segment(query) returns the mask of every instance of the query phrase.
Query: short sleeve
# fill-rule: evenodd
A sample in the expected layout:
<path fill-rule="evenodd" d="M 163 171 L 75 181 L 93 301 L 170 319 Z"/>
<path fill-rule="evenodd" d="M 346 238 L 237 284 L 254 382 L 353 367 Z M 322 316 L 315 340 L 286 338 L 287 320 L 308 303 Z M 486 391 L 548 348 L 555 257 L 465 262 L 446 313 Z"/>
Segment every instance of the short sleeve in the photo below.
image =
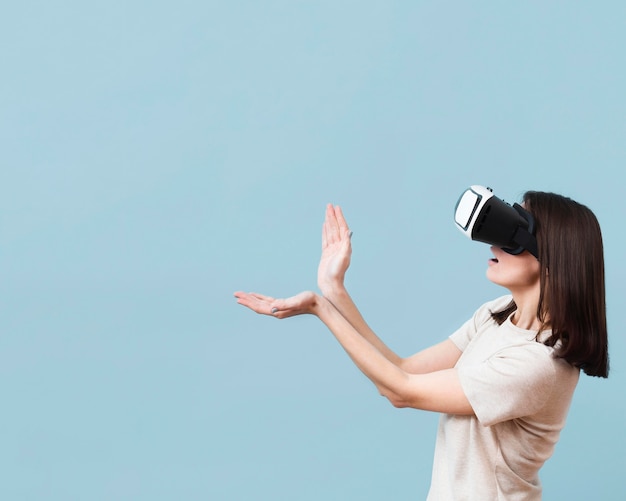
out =
<path fill-rule="evenodd" d="M 492 321 L 491 317 L 492 311 L 497 311 L 507 305 L 512 299 L 512 295 L 505 295 L 482 305 L 476 310 L 472 317 L 468 320 L 448 338 L 463 352 L 474 337 L 484 325 Z"/>
<path fill-rule="evenodd" d="M 504 421 L 534 414 L 542 408 L 552 393 L 555 379 L 555 360 L 549 347 L 535 342 L 530 342 L 523 345 L 511 346 L 501 350 L 479 364 L 458 367 L 458 373 L 461 385 L 480 423 L 486 427 Z"/>

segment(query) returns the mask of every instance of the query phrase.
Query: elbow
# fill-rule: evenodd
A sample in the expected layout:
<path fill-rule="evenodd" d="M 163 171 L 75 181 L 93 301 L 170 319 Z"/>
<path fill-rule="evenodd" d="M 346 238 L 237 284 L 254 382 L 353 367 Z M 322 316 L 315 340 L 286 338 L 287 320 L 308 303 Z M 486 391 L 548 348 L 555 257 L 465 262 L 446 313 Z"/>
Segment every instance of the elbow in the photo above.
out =
<path fill-rule="evenodd" d="M 403 373 L 401 378 L 388 385 L 380 385 L 379 388 L 380 393 L 396 408 L 419 408 L 416 404 L 416 396 L 410 374 Z"/>
<path fill-rule="evenodd" d="M 394 406 L 392 407 L 398 408 L 398 409 L 411 407 L 409 403 L 405 400 L 400 398 L 389 398 L 390 403 Z"/>
<path fill-rule="evenodd" d="M 380 391 L 381 396 L 385 397 L 390 402 L 393 407 L 398 408 L 405 408 L 410 407 L 409 401 L 401 395 L 397 393 L 386 388 L 381 388 Z"/>

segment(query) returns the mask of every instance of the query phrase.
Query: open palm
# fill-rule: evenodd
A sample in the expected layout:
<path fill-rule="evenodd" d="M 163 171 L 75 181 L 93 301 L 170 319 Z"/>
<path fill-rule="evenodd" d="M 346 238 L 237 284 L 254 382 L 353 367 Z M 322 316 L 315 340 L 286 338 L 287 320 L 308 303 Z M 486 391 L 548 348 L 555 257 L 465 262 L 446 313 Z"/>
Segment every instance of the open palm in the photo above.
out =
<path fill-rule="evenodd" d="M 335 285 L 342 285 L 345 277 L 345 274 L 350 264 L 351 254 L 351 234 L 340 207 L 328 203 L 322 234 L 322 253 L 318 269 L 318 285 L 322 293 Z"/>
<path fill-rule="evenodd" d="M 234 294 L 238 303 L 247 307 L 256 313 L 275 317 L 280 319 L 303 314 L 312 314 L 317 303 L 317 295 L 311 291 L 304 291 L 291 297 L 284 299 L 278 299 L 257 293 L 239 291 Z"/>

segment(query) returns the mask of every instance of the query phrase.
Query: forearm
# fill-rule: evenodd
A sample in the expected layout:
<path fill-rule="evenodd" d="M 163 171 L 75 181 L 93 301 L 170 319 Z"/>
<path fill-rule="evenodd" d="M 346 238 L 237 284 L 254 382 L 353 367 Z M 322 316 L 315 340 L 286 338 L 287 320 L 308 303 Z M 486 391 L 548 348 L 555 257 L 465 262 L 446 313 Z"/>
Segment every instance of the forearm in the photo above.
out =
<path fill-rule="evenodd" d="M 403 385 L 407 382 L 408 375 L 379 348 L 380 345 L 389 353 L 396 358 L 398 357 L 387 348 L 368 327 L 367 332 L 371 336 L 366 336 L 363 332 L 359 332 L 356 328 L 330 300 L 322 296 L 318 296 L 315 309 L 315 313 L 329 329 L 356 365 L 375 385 L 381 394 L 391 400 L 394 405 L 398 401 L 398 397 L 402 392 Z M 370 338 L 374 339 L 378 344 L 371 343 Z M 358 313 L 354 305 L 351 311 Z M 360 322 L 365 323 L 359 313 Z"/>
<path fill-rule="evenodd" d="M 323 291 L 324 296 L 352 326 L 356 331 L 380 352 L 384 357 L 395 365 L 400 366 L 403 360 L 394 352 L 377 336 L 364 319 L 348 292 L 343 285 L 324 286 Z"/>
<path fill-rule="evenodd" d="M 410 363 L 398 365 L 392 362 L 378 347 L 358 331 L 328 299 L 313 292 L 306 291 L 286 299 L 276 299 L 256 293 L 235 292 L 238 303 L 260 314 L 269 315 L 279 319 L 305 314 L 315 314 L 330 330 L 356 365 L 375 385 L 383 396 L 387 397 L 395 407 L 411 407 L 440 412 L 465 414 L 474 412 L 465 396 L 455 369 L 451 368 L 460 355 L 460 350 L 449 340 L 428 349 L 415 356 L 405 360 Z M 411 362 L 418 366 L 426 365 L 432 372 L 425 374 L 410 370 Z M 423 362 L 433 358 L 432 362 Z"/>
<path fill-rule="evenodd" d="M 425 374 L 409 374 L 382 354 L 378 349 L 356 330 L 352 324 L 342 315 L 328 299 L 318 295 L 313 312 L 330 330 L 359 369 L 375 384 L 381 395 L 385 396 L 395 407 L 410 407 L 438 412 L 457 414 L 473 414 L 473 409 L 465 394 L 455 369 L 447 369 Z"/>

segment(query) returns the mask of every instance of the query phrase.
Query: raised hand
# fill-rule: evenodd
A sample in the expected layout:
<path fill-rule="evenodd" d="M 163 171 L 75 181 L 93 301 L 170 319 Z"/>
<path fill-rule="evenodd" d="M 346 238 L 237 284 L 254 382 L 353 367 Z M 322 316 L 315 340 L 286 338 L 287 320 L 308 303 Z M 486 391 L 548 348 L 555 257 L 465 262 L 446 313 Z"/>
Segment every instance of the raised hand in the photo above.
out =
<path fill-rule="evenodd" d="M 340 207 L 327 204 L 326 213 L 322 234 L 322 253 L 318 269 L 318 285 L 320 289 L 324 294 L 336 286 L 343 286 L 345 274 L 350 264 L 351 256 L 351 237 L 352 233 L 349 229 Z"/>
<path fill-rule="evenodd" d="M 305 291 L 286 299 L 278 299 L 256 293 L 249 293 L 240 291 L 233 294 L 237 299 L 238 304 L 245 306 L 259 314 L 269 315 L 280 319 L 303 314 L 315 314 L 315 308 L 318 303 L 318 297 L 313 291 Z"/>

